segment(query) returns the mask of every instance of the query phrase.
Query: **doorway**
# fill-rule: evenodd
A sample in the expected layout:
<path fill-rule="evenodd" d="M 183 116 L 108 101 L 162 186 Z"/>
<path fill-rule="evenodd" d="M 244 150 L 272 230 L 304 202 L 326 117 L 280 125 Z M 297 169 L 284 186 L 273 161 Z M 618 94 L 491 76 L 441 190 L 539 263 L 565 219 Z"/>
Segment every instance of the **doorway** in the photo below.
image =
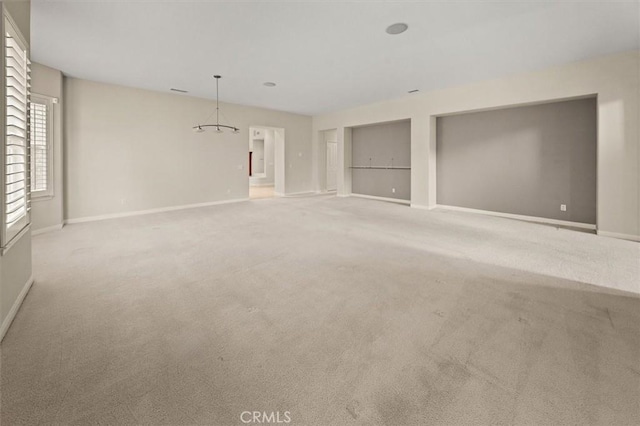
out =
<path fill-rule="evenodd" d="M 319 159 L 319 171 L 318 176 L 319 190 L 323 192 L 332 192 L 337 191 L 338 169 L 338 152 L 337 129 L 319 131 L 319 140 L 320 144 L 319 149 L 320 154 Z M 323 151 L 325 155 L 322 155 Z"/>
<path fill-rule="evenodd" d="M 285 191 L 284 184 L 284 129 L 262 126 L 251 126 L 249 130 L 249 178 L 248 182 L 250 199 L 264 199 L 284 195 Z"/>
<path fill-rule="evenodd" d="M 338 146 L 337 141 L 327 141 L 327 164 L 326 185 L 327 191 L 337 191 L 337 174 L 338 168 L 337 164 L 338 158 L 337 160 Z"/>

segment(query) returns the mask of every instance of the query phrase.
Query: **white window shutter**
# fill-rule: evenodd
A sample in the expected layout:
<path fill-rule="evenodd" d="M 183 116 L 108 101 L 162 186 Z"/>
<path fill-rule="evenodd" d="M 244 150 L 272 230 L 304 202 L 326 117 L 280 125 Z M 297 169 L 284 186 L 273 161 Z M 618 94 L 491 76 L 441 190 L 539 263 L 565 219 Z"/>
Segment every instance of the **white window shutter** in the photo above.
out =
<path fill-rule="evenodd" d="M 19 40 L 15 30 L 9 21 L 5 20 L 5 102 L 6 109 L 4 163 L 4 237 L 3 246 L 7 245 L 29 222 L 30 165 L 29 126 L 29 88 L 30 80 L 29 61 L 26 49 Z"/>
<path fill-rule="evenodd" d="M 32 198 L 41 194 L 49 195 L 51 186 L 49 165 L 50 157 L 49 151 L 50 137 L 48 133 L 49 127 L 49 107 L 48 103 L 37 102 L 33 97 L 30 103 L 31 163 L 31 188 Z"/>

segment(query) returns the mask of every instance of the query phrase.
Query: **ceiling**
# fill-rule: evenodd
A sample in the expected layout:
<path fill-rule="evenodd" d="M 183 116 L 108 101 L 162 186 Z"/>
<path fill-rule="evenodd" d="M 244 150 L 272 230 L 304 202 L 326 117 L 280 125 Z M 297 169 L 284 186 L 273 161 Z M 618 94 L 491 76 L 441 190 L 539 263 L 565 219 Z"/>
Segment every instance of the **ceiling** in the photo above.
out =
<path fill-rule="evenodd" d="M 167 92 L 172 88 L 187 90 L 191 96 L 215 98 L 214 74 L 221 74 L 220 100 L 310 115 L 407 95 L 408 90 L 418 89 L 422 92 L 544 68 L 554 65 L 639 48 L 639 2 L 548 2 L 544 1 L 406 2 L 261 2 L 152 1 L 56 1 L 32 0 L 32 60 L 59 69 L 69 76 L 109 83 Z M 392 37 L 385 32 L 386 26 L 398 22 L 408 23 L 409 31 Z M 278 85 L 269 89 L 262 84 L 268 80 Z"/>

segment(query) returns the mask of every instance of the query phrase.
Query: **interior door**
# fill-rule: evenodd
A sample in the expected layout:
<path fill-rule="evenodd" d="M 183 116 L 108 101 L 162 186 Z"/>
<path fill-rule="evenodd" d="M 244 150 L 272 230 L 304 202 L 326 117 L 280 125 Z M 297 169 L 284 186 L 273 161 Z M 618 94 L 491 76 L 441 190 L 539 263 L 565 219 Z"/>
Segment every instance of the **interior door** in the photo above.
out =
<path fill-rule="evenodd" d="M 328 191 L 333 191 L 337 190 L 337 142 L 331 142 L 327 141 L 327 169 L 326 182 Z"/>

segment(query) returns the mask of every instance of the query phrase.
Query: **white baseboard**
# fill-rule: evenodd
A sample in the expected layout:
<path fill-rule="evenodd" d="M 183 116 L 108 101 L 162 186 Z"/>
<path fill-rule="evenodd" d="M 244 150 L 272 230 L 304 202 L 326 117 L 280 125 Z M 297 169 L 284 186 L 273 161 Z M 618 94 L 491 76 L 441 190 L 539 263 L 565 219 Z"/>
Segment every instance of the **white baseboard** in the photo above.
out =
<path fill-rule="evenodd" d="M 583 223 L 560 220 L 521 215 L 489 211 L 454 206 L 440 205 L 436 205 L 437 208 L 448 210 L 465 212 L 514 219 L 531 222 L 546 223 L 556 225 L 580 228 L 594 230 L 596 229 L 596 225 Z"/>
<path fill-rule="evenodd" d="M 410 204 L 411 209 L 412 208 L 424 210 L 432 210 L 436 208 L 435 206 L 430 206 L 414 204 Z"/>
<path fill-rule="evenodd" d="M 225 200 L 187 205 L 175 206 L 145 210 L 129 212 L 110 214 L 64 220 L 66 224 L 72 224 L 96 221 L 119 218 L 142 215 L 165 212 L 188 209 L 218 205 L 240 202 L 246 201 L 250 198 L 240 198 L 236 199 Z"/>
<path fill-rule="evenodd" d="M 605 231 L 599 231 L 601 230 L 597 231 L 597 235 L 605 237 L 621 239 L 637 242 L 640 242 L 640 236 L 631 234 L 617 233 Z"/>
<path fill-rule="evenodd" d="M 397 203 L 399 204 L 410 205 L 410 201 L 408 200 L 397 199 L 393 198 L 374 196 L 369 195 L 352 193 L 353 194 L 349 194 L 354 197 L 361 198 L 376 200 L 381 201 Z"/>
<path fill-rule="evenodd" d="M 59 224 L 53 226 L 42 228 L 35 230 L 32 229 L 31 235 L 34 236 L 50 232 L 57 231 L 61 230 L 62 229 L 64 225 L 63 224 Z"/>
<path fill-rule="evenodd" d="M 250 183 L 250 187 L 269 187 L 274 186 L 274 183 L 272 182 L 270 183 Z"/>
<path fill-rule="evenodd" d="M 6 317 L 2 323 L 0 327 L 0 342 L 3 340 L 21 305 L 33 284 L 34 280 L 33 275 L 32 275 L 25 284 Z"/>
<path fill-rule="evenodd" d="M 301 191 L 303 192 L 288 193 L 279 196 L 289 197 L 292 197 L 302 195 L 308 195 L 315 194 L 315 191 Z"/>

